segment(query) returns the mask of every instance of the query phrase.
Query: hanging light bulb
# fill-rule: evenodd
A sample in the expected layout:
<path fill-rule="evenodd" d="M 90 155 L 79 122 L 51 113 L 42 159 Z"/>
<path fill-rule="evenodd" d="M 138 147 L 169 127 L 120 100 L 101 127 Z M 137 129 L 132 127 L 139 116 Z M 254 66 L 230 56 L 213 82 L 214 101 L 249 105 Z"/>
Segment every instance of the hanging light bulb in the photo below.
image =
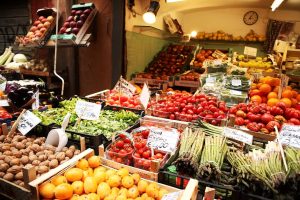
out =
<path fill-rule="evenodd" d="M 151 24 L 155 23 L 156 21 L 156 15 L 160 7 L 158 0 L 151 0 L 150 5 L 146 13 L 143 14 L 143 19 L 146 23 Z"/>
<path fill-rule="evenodd" d="M 191 37 L 195 38 L 197 35 L 197 31 L 192 31 L 190 35 Z"/>

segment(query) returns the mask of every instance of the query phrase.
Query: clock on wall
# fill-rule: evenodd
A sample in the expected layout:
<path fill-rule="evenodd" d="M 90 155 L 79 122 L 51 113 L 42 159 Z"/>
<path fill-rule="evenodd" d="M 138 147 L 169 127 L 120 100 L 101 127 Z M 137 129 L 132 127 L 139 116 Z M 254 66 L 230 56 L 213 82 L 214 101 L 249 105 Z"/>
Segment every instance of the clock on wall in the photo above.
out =
<path fill-rule="evenodd" d="M 254 11 L 249 11 L 245 13 L 243 19 L 244 23 L 247 25 L 251 25 L 255 24 L 258 20 L 258 13 Z"/>

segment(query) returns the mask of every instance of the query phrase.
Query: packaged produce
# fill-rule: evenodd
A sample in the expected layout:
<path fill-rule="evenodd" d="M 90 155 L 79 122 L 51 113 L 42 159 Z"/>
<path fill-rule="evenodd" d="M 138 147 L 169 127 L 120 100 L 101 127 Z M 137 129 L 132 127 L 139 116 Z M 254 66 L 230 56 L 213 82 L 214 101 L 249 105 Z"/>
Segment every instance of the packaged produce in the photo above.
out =
<path fill-rule="evenodd" d="M 245 91 L 249 92 L 248 91 L 250 88 L 251 81 L 249 79 L 242 75 L 227 75 L 226 78 L 225 84 L 225 88 L 234 90 Z"/>
<path fill-rule="evenodd" d="M 220 98 L 221 100 L 225 102 L 229 106 L 235 105 L 239 103 L 245 103 L 248 97 L 248 93 L 243 91 L 228 89 L 224 89 L 221 91 Z"/>

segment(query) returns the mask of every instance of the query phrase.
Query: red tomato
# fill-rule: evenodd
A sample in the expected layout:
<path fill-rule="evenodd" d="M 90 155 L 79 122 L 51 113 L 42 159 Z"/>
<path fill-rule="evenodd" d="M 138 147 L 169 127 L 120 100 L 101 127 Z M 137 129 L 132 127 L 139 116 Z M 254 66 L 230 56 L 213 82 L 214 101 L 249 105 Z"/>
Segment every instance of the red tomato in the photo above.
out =
<path fill-rule="evenodd" d="M 119 163 L 122 163 L 123 162 L 122 158 L 118 157 L 118 159 L 117 157 L 115 161 Z"/>
<path fill-rule="evenodd" d="M 150 158 L 151 153 L 149 152 L 151 151 L 145 151 L 147 152 L 143 152 L 142 156 L 144 156 L 142 157 L 147 159 Z"/>
<path fill-rule="evenodd" d="M 270 111 L 271 114 L 274 115 L 283 115 L 284 113 L 283 109 L 277 106 L 273 106 Z"/>
<path fill-rule="evenodd" d="M 163 157 L 164 156 L 160 153 L 156 153 L 155 156 L 156 159 L 162 159 Z"/>
<path fill-rule="evenodd" d="M 280 124 L 276 121 L 272 121 L 268 122 L 268 124 L 266 125 L 266 129 L 270 132 L 275 131 L 275 128 L 273 127 L 277 126 L 278 130 L 280 129 Z"/>
<path fill-rule="evenodd" d="M 131 141 L 130 139 L 126 137 L 125 139 L 124 137 L 124 141 L 123 139 L 124 143 L 129 143 L 130 145 Z"/>
<path fill-rule="evenodd" d="M 144 150 L 145 149 L 138 149 L 138 152 L 141 156 L 143 154 Z"/>
<path fill-rule="evenodd" d="M 123 148 L 124 147 L 124 143 L 123 140 L 120 140 L 116 142 L 116 146 L 119 148 Z"/>
<path fill-rule="evenodd" d="M 274 116 L 270 114 L 266 113 L 261 116 L 261 120 L 264 124 L 268 124 L 267 123 L 274 120 Z"/>
<path fill-rule="evenodd" d="M 120 102 L 124 102 L 128 101 L 128 97 L 126 96 L 121 96 L 120 98 Z"/>
<path fill-rule="evenodd" d="M 140 154 L 138 153 L 134 153 L 134 155 L 133 156 L 137 158 L 141 158 Z"/>
<path fill-rule="evenodd" d="M 126 156 L 127 152 L 126 150 L 122 149 L 119 151 L 119 154 L 121 157 Z"/>
<path fill-rule="evenodd" d="M 135 148 L 137 149 L 141 149 L 142 147 L 141 143 L 140 142 L 136 142 L 134 145 Z"/>
<path fill-rule="evenodd" d="M 247 128 L 252 131 L 258 132 L 260 129 L 259 125 L 255 122 L 252 122 L 247 124 Z"/>
<path fill-rule="evenodd" d="M 244 119 L 241 117 L 236 117 L 235 120 L 235 125 L 241 126 L 244 125 Z"/>
<path fill-rule="evenodd" d="M 141 132 L 143 133 L 142 134 L 143 138 L 147 139 L 149 134 L 149 130 L 145 130 Z"/>
<path fill-rule="evenodd" d="M 288 121 L 296 125 L 300 125 L 300 120 L 295 118 L 292 118 Z"/>

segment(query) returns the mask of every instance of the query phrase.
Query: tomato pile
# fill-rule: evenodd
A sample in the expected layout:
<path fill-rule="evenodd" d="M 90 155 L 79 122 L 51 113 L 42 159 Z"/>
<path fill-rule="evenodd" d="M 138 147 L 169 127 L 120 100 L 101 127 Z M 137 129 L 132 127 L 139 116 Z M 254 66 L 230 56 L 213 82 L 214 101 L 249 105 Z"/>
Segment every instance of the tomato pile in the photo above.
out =
<path fill-rule="evenodd" d="M 159 117 L 172 119 L 175 120 L 186 121 L 190 122 L 198 119 L 199 118 L 205 121 L 214 125 L 219 125 L 222 119 L 226 119 L 228 110 L 224 101 L 218 101 L 216 97 L 210 96 L 203 94 L 197 94 L 193 96 L 189 94 L 176 93 L 176 94 L 169 95 L 165 98 L 158 101 L 151 101 L 151 107 L 152 115 Z"/>
<path fill-rule="evenodd" d="M 275 125 L 280 129 L 284 123 L 295 125 L 300 125 L 300 111 L 294 108 L 287 108 L 283 102 L 279 102 L 274 106 L 269 106 L 265 103 L 258 104 L 256 103 L 244 104 L 246 103 L 241 103 L 237 105 L 230 108 L 229 111 L 230 115 L 235 116 L 235 125 L 242 126 L 246 126 L 249 130 L 257 132 L 262 132 L 266 134 L 275 134 Z"/>
<path fill-rule="evenodd" d="M 4 108 L 0 107 L 0 119 L 11 119 L 12 117 Z"/>
<path fill-rule="evenodd" d="M 117 93 L 112 93 L 108 98 L 106 103 L 109 105 L 116 106 L 120 106 L 130 108 L 138 109 L 142 109 L 139 99 L 139 97 L 138 95 L 132 96 L 134 97 L 129 97 L 125 95 L 121 95 Z"/>
<path fill-rule="evenodd" d="M 133 147 L 129 138 L 122 134 L 119 134 L 120 138 L 114 142 L 109 146 L 108 145 L 108 150 L 106 151 L 109 159 L 110 159 L 119 163 L 129 165 L 132 163 L 132 159 Z"/>
<path fill-rule="evenodd" d="M 150 131 L 148 130 L 150 129 L 145 129 L 134 133 L 134 145 L 135 151 L 133 155 L 134 163 L 134 167 L 141 168 L 141 169 L 150 170 L 151 160 L 160 160 L 160 161 L 165 157 L 165 153 L 164 153 L 160 151 L 154 150 L 154 154 L 155 155 L 151 156 L 151 152 L 150 148 L 146 146 L 148 136 Z"/>

